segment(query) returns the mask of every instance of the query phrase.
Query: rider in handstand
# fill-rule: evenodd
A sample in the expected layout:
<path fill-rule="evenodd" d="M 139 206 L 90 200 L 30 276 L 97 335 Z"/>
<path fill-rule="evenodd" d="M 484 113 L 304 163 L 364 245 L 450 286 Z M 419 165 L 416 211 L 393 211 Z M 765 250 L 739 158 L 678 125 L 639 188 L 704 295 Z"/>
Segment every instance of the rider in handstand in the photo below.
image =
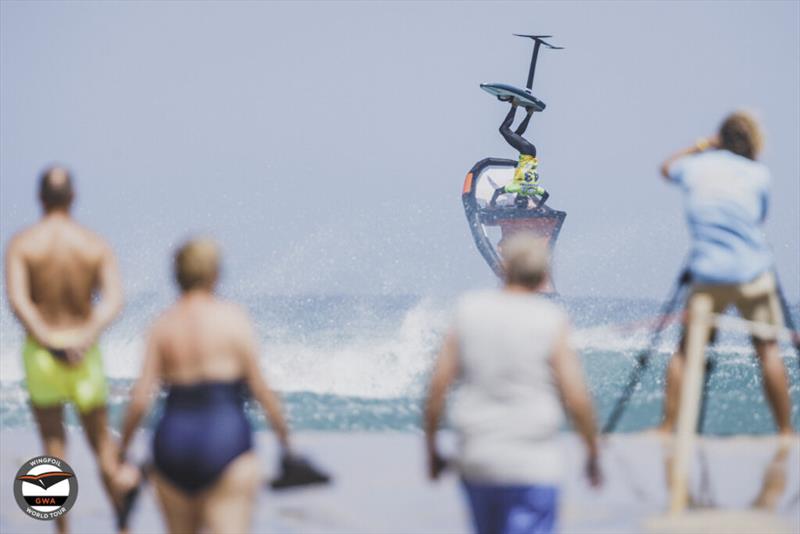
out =
<path fill-rule="evenodd" d="M 512 193 L 516 194 L 515 204 L 520 207 L 527 208 L 529 198 L 540 197 L 534 208 L 542 207 L 550 194 L 542 187 L 538 185 L 539 176 L 537 171 L 538 161 L 536 157 L 536 147 L 522 136 L 526 129 L 534 111 L 532 107 L 527 107 L 527 115 L 513 133 L 510 128 L 515 117 L 517 107 L 517 103 L 512 101 L 510 110 L 500 127 L 500 133 L 510 145 L 520 152 L 519 158 L 512 183 L 503 187 L 496 189 L 491 201 L 493 207 L 497 199 L 501 194 Z"/>

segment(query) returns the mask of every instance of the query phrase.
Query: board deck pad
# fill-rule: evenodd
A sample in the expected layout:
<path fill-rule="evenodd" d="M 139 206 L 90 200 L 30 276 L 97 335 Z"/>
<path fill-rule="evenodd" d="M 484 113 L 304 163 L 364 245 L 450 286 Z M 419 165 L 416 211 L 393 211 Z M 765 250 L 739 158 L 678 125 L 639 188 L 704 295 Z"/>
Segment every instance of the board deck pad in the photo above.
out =
<path fill-rule="evenodd" d="M 533 107 L 535 111 L 543 111 L 547 105 L 524 89 L 505 84 L 497 83 L 483 83 L 479 85 L 483 90 L 497 97 L 511 97 L 519 105 L 525 107 Z"/>

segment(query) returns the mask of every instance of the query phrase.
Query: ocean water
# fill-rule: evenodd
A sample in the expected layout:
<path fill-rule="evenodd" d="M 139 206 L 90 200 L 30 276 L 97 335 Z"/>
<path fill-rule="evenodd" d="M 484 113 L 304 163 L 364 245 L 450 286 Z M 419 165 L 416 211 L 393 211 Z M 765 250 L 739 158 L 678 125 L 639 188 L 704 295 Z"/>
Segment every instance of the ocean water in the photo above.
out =
<path fill-rule="evenodd" d="M 426 381 L 443 335 L 448 325 L 454 299 L 410 296 L 324 296 L 288 297 L 230 294 L 249 309 L 262 339 L 262 366 L 269 381 L 281 395 L 292 427 L 297 430 L 418 432 Z M 582 359 L 600 422 L 604 422 L 635 363 L 635 355 L 647 345 L 650 330 L 661 303 L 655 300 L 562 298 L 561 303 L 569 310 L 574 324 L 574 341 Z M 717 363 L 709 381 L 704 432 L 717 435 L 770 433 L 775 430 L 771 415 L 763 398 L 761 376 L 746 333 L 740 328 L 722 332 L 709 354 Z M 110 406 L 112 424 L 119 426 L 131 386 L 141 364 L 144 331 L 172 296 L 158 293 L 142 293 L 129 299 L 122 317 L 104 337 L 101 344 L 111 389 Z M 22 334 L 2 298 L 0 342 L 0 428 L 33 427 L 23 380 L 20 352 Z M 617 430 L 622 432 L 646 429 L 658 423 L 663 400 L 664 368 L 677 340 L 678 326 L 669 327 Z M 800 428 L 800 371 L 794 350 L 784 339 L 780 349 L 789 373 L 793 424 Z M 247 411 L 258 428 L 266 425 L 262 412 L 250 404 Z M 149 424 L 158 416 L 159 406 L 156 402 Z M 793 315 L 798 325 L 800 307 L 793 306 Z M 75 414 L 69 411 L 68 422 L 75 424 Z"/>

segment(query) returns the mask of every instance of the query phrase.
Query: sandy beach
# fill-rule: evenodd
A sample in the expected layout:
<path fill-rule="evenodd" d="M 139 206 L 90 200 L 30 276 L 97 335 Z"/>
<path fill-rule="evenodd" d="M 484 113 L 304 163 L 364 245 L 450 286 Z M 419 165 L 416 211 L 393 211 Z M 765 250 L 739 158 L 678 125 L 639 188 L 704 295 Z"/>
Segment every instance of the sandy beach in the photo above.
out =
<path fill-rule="evenodd" d="M 296 446 L 335 476 L 333 486 L 276 493 L 266 489 L 259 495 L 253 532 L 376 533 L 457 533 L 470 531 L 457 477 L 450 474 L 436 484 L 427 483 L 423 471 L 422 439 L 413 433 L 299 433 L 296 438 Z M 573 435 L 564 434 L 561 439 L 569 457 L 579 461 L 570 469 L 564 486 L 561 531 L 567 533 L 631 533 L 654 529 L 667 532 L 674 523 L 658 523 L 666 502 L 663 461 L 664 444 L 653 434 L 614 434 L 603 446 L 604 487 L 595 492 L 584 483 L 581 472 L 579 444 Z M 703 438 L 698 449 L 692 485 L 694 498 L 701 504 L 718 509 L 714 525 L 728 524 L 728 531 L 754 531 L 744 521 L 757 521 L 758 532 L 800 532 L 800 440 L 794 439 L 786 459 L 770 471 L 774 477 L 785 476 L 785 488 L 777 499 L 773 514 L 734 516 L 731 512 L 751 509 L 779 444 L 774 437 L 739 437 L 735 438 Z M 101 533 L 113 531 L 112 517 L 82 435 L 71 429 L 69 461 L 79 477 L 79 499 L 70 514 L 74 532 Z M 36 433 L 27 429 L 1 431 L 0 479 L 10 481 L 23 461 L 41 452 Z M 52 532 L 52 525 L 27 518 L 15 505 L 10 482 L 0 485 L 0 531 L 11 533 Z M 164 532 L 164 528 L 152 491 L 145 490 L 132 520 L 132 532 Z M 264 478 L 271 476 L 275 463 L 275 445 L 270 435 L 262 432 L 258 434 L 258 452 L 264 461 Z M 141 435 L 136 445 L 137 457 L 145 459 L 147 436 Z M 683 531 L 698 529 L 697 523 L 690 523 Z M 701 474 L 706 469 L 707 483 Z M 694 517 L 701 516 L 695 508 Z"/>

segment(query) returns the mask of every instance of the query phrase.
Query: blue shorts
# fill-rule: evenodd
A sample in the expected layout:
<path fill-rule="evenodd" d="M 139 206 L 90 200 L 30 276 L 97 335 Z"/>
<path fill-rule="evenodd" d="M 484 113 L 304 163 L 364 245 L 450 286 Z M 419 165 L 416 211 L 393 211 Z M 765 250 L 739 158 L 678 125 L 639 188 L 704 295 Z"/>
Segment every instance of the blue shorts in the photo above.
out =
<path fill-rule="evenodd" d="M 479 534 L 543 534 L 555 532 L 556 527 L 558 500 L 558 487 L 548 485 L 500 485 L 478 484 L 464 481 L 463 485 L 471 508 L 475 532 Z"/>

